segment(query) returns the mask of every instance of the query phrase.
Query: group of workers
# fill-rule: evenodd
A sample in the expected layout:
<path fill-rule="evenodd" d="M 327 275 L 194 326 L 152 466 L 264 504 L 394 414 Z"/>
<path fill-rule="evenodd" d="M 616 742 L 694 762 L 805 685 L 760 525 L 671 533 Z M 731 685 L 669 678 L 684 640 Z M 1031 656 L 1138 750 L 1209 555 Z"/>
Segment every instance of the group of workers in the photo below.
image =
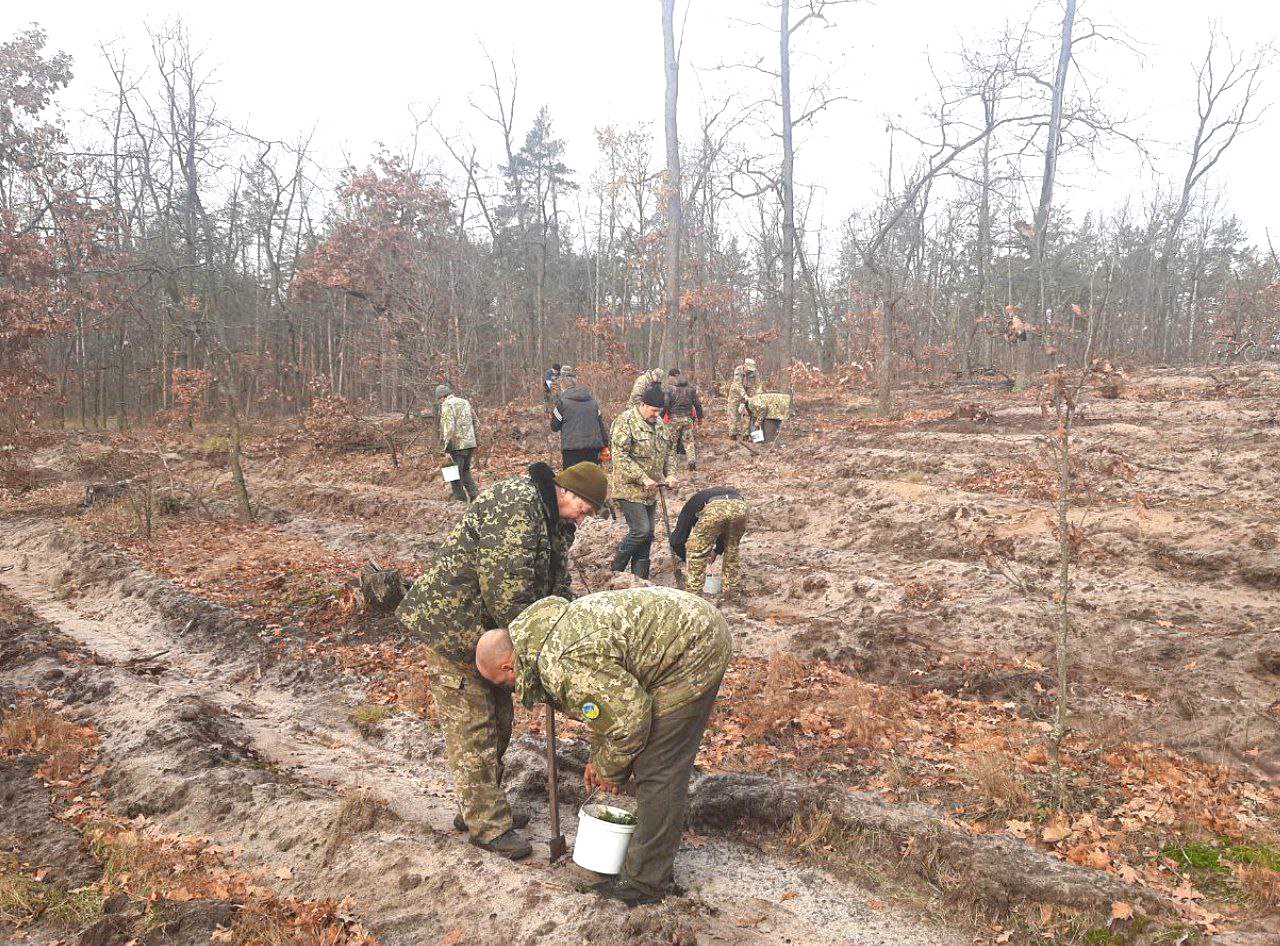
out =
<path fill-rule="evenodd" d="M 555 365 L 543 378 L 544 404 L 562 441 L 561 471 L 540 462 L 479 492 L 470 471 L 478 421 L 470 404 L 445 385 L 437 387 L 442 447 L 458 469 L 453 494 L 470 505 L 397 609 L 401 622 L 427 645 L 429 679 L 459 808 L 453 825 L 484 850 L 515 860 L 529 856 L 528 812 L 512 809 L 502 789 L 503 757 L 512 736 L 513 693 L 528 707 L 544 702 L 587 725 L 591 738 L 590 760 L 584 770 L 585 790 L 615 792 L 634 780 L 637 824 L 619 876 L 597 883 L 595 891 L 631 906 L 659 901 L 670 891 L 693 764 L 733 649 L 726 620 L 703 592 L 707 566 L 723 556 L 721 601 L 732 598 L 740 583 L 739 547 L 749 519 L 746 498 L 731 486 L 712 486 L 689 497 L 668 537 L 673 555 L 689 564 L 685 590 L 653 585 L 574 596 L 570 589 L 570 551 L 578 527 L 613 503 L 629 526 L 612 559 L 612 569 L 648 579 L 657 505 L 678 485 L 673 470 L 681 447 L 689 469 L 696 469 L 695 427 L 705 417 L 697 390 L 675 370 L 646 372 L 636 379 L 629 405 L 610 425 L 571 365 Z M 755 363 L 748 358 L 736 370 L 729 390 L 731 438 L 741 437 L 739 413 L 762 391 Z"/>

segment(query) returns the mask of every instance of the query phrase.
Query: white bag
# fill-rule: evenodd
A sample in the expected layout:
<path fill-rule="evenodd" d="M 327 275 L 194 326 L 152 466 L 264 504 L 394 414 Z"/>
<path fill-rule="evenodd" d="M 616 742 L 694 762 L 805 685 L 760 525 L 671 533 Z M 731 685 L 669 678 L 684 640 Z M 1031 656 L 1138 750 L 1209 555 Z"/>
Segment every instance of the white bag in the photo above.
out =
<path fill-rule="evenodd" d="M 751 431 L 750 438 L 753 443 L 761 443 L 765 441 L 764 433 L 762 429 L 756 429 Z"/>
<path fill-rule="evenodd" d="M 456 464 L 451 466 L 442 467 L 441 471 L 443 478 L 446 483 L 452 483 L 460 480 L 460 473 L 459 468 Z"/>

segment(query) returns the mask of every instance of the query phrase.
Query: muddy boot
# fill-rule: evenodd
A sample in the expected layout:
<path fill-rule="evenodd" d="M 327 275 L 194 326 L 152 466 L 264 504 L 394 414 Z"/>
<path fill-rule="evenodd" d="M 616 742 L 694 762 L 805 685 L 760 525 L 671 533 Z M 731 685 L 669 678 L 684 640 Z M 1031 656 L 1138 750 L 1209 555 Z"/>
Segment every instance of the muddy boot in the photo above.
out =
<path fill-rule="evenodd" d="M 595 891 L 602 897 L 619 901 L 631 908 L 642 905 L 656 904 L 663 900 L 664 896 L 647 894 L 629 884 L 625 881 L 620 880 L 611 885 L 600 888 Z"/>
<path fill-rule="evenodd" d="M 519 829 L 527 826 L 530 820 L 529 814 L 525 811 L 512 809 L 512 822 L 513 828 Z M 460 811 L 455 814 L 453 821 L 453 826 L 456 831 L 465 832 L 469 829 L 462 813 Z"/>
<path fill-rule="evenodd" d="M 650 574 L 650 559 L 635 559 L 632 564 L 632 572 L 636 577 L 647 580 Z"/>
<path fill-rule="evenodd" d="M 687 469 L 691 471 L 696 470 L 697 465 L 695 460 L 690 460 L 687 464 Z"/>
<path fill-rule="evenodd" d="M 520 860 L 532 854 L 532 848 L 527 839 L 512 829 L 490 842 L 482 842 L 471 838 L 470 843 L 482 849 L 513 861 Z"/>

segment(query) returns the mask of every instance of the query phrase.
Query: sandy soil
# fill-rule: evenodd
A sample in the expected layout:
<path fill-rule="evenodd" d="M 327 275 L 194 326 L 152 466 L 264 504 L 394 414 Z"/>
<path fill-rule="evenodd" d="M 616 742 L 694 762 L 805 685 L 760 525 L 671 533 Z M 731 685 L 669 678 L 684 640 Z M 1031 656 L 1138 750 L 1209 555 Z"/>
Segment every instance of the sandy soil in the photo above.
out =
<path fill-rule="evenodd" d="M 276 660 L 269 645 L 244 623 L 113 556 L 40 522 L 12 527 L 0 560 L 0 583 L 43 620 L 108 665 L 77 669 L 70 682 L 53 646 L 36 660 L 2 668 L 0 682 L 15 687 L 41 679 L 101 732 L 111 794 L 126 813 L 156 819 L 166 827 L 237 849 L 248 865 L 291 875 L 291 895 L 351 897 L 361 921 L 385 943 L 417 943 L 461 929 L 472 943 L 633 943 L 642 942 L 896 944 L 959 943 L 956 937 L 879 901 L 871 893 L 722 838 L 706 838 L 682 850 L 676 877 L 689 894 L 656 908 L 629 911 L 575 890 L 576 877 L 564 862 L 549 867 L 543 841 L 530 860 L 517 866 L 472 849 L 450 826 L 453 815 L 439 736 L 424 720 L 395 716 L 377 742 L 363 738 L 346 717 L 363 696 L 358 682 L 329 671 Z M 533 813 L 532 836 L 547 838 L 545 782 L 536 743 L 525 739 L 509 755 L 512 792 L 525 799 Z M 345 799 L 362 792 L 387 802 L 387 814 L 357 835 L 335 844 L 334 825 Z M 572 845 L 573 806 L 561 812 Z M 147 672 L 127 667 L 144 658 Z"/>

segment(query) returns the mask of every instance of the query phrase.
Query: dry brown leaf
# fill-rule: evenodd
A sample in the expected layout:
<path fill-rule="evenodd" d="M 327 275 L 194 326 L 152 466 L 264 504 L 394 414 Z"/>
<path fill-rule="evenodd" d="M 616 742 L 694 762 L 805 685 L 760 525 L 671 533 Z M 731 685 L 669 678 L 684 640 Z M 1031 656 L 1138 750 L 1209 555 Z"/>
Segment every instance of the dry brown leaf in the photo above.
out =
<path fill-rule="evenodd" d="M 1111 916 L 1113 920 L 1126 920 L 1131 919 L 1134 915 L 1134 907 L 1130 903 L 1123 901 L 1113 901 L 1111 905 Z"/>
<path fill-rule="evenodd" d="M 1057 816 L 1051 823 L 1045 826 L 1041 833 L 1041 839 L 1046 843 L 1054 844 L 1063 840 L 1070 835 L 1070 828 L 1065 819 L 1061 816 Z"/>

